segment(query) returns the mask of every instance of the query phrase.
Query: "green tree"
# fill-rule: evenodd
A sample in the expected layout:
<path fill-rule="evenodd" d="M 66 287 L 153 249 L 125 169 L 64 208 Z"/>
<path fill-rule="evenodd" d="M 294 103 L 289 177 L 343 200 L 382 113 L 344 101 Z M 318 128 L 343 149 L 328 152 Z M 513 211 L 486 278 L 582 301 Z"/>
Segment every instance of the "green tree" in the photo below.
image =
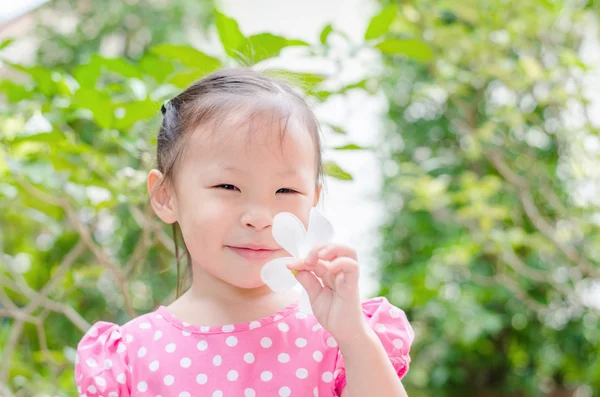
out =
<path fill-rule="evenodd" d="M 590 71 L 578 54 L 584 34 L 598 28 L 597 15 L 586 2 L 520 1 L 413 1 L 385 7 L 378 17 L 390 28 L 366 32 L 384 54 L 387 70 L 382 84 L 390 101 L 390 127 L 386 132 L 382 158 L 386 178 L 384 199 L 388 220 L 383 228 L 382 271 L 382 293 L 407 310 L 417 332 L 412 366 L 406 381 L 411 396 L 557 395 L 580 387 L 581 396 L 600 390 L 599 322 L 597 309 L 585 304 L 584 287 L 600 276 L 599 229 L 594 217 L 599 206 L 578 204 L 576 185 L 584 176 L 579 160 L 588 155 L 581 143 L 587 137 L 597 137 L 598 128 L 588 117 L 590 97 L 585 94 L 585 75 Z M 419 48 L 416 40 L 425 40 L 429 49 Z"/>

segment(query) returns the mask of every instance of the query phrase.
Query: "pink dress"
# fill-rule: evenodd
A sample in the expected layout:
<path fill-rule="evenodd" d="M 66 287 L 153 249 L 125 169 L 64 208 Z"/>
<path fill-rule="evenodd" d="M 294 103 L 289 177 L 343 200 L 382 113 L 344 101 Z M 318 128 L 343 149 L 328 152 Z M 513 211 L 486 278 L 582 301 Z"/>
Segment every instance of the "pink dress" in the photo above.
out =
<path fill-rule="evenodd" d="M 335 340 L 318 322 L 315 317 L 298 311 L 296 303 L 277 313 L 259 320 L 243 324 L 207 327 L 188 324 L 177 319 L 162 306 L 154 312 L 140 316 L 121 326 L 105 322 L 98 322 L 86 333 L 78 345 L 75 368 L 75 376 L 80 396 L 93 397 L 152 397 L 315 396 L 340 396 L 346 382 L 344 362 Z M 415 335 L 404 313 L 381 297 L 365 301 L 362 306 L 365 317 L 380 339 L 399 377 L 403 377 L 408 369 L 410 361 L 409 350 Z"/>

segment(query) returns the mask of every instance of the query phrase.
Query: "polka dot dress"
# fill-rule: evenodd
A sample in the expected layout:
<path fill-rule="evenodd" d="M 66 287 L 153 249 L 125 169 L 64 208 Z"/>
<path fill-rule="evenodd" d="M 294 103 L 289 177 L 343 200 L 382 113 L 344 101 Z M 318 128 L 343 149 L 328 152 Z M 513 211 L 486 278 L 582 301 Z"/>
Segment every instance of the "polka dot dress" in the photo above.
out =
<path fill-rule="evenodd" d="M 176 318 L 162 305 L 154 312 L 139 317 L 122 326 L 99 321 L 86 333 L 78 345 L 75 368 L 75 376 L 80 396 L 91 397 L 191 397 L 200 396 L 219 397 L 242 396 L 246 397 L 275 396 L 340 396 L 346 382 L 344 361 L 334 339 L 317 321 L 315 317 L 298 311 L 296 303 L 279 312 L 259 320 L 241 324 L 210 327 L 188 324 Z M 410 362 L 409 350 L 414 337 L 413 331 L 403 311 L 392 305 L 384 298 L 374 298 L 363 303 L 363 312 L 369 324 L 379 337 L 399 377 L 404 377 Z"/>

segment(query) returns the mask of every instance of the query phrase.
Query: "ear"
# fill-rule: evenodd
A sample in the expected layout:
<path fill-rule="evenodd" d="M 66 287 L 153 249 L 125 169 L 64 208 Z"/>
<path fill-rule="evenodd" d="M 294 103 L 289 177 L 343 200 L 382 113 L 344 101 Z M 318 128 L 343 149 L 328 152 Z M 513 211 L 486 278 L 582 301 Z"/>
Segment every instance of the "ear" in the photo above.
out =
<path fill-rule="evenodd" d="M 316 189 L 315 192 L 314 205 L 312 206 L 317 206 L 319 202 L 322 190 L 322 184 L 319 184 Z"/>
<path fill-rule="evenodd" d="M 172 190 L 169 186 L 162 184 L 164 177 L 160 171 L 154 169 L 148 174 L 147 183 L 147 187 L 150 197 L 150 203 L 156 215 L 164 222 L 170 224 L 174 223 L 177 219 L 177 214 L 175 202 L 175 197 Z"/>

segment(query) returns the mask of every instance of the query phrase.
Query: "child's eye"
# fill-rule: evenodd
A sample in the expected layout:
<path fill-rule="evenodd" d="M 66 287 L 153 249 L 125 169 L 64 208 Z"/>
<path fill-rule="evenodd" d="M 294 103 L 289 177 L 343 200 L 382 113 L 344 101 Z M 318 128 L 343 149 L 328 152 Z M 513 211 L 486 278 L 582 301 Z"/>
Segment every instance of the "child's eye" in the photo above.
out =
<path fill-rule="evenodd" d="M 220 184 L 214 187 L 220 188 L 226 190 L 239 190 L 236 186 L 229 184 Z"/>
<path fill-rule="evenodd" d="M 284 188 L 282 188 L 278 190 L 277 193 L 282 193 L 287 194 L 294 193 L 298 193 L 298 192 L 292 189 Z"/>

